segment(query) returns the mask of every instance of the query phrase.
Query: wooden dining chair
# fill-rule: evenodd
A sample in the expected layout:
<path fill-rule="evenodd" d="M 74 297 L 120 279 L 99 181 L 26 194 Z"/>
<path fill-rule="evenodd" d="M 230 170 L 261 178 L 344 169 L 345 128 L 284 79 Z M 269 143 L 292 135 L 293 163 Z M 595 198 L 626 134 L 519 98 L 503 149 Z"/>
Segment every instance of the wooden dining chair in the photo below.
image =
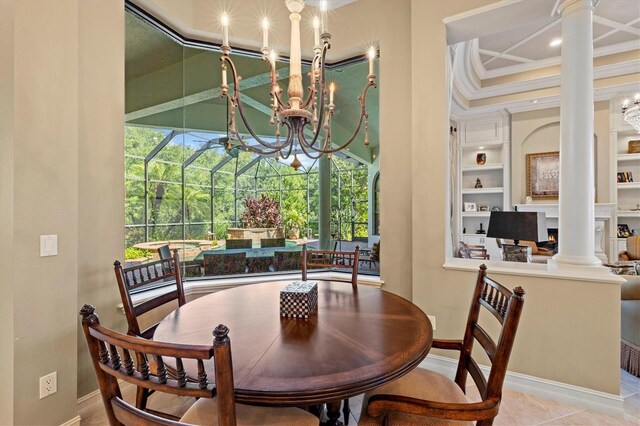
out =
<path fill-rule="evenodd" d="M 186 304 L 181 273 L 179 254 L 176 250 L 171 257 L 124 268 L 119 261 L 114 261 L 114 270 L 128 325 L 128 335 L 137 336 L 147 339 L 152 339 L 158 322 L 145 329 L 141 329 L 139 322 L 139 317 L 167 303 L 177 300 L 178 306 Z M 174 288 L 162 294 L 137 305 L 132 302 L 131 293 L 159 283 L 169 286 Z M 147 388 L 139 387 L 136 398 L 136 406 L 144 411 L 150 393 Z"/>
<path fill-rule="evenodd" d="M 302 279 L 306 281 L 308 269 L 330 268 L 341 269 L 350 269 L 352 273 L 351 280 L 351 284 L 355 290 L 357 287 L 357 283 L 359 256 L 359 248 L 357 245 L 354 251 L 317 250 L 309 249 L 304 243 L 302 251 Z"/>
<path fill-rule="evenodd" d="M 151 341 L 134 336 L 125 335 L 101 326 L 93 305 L 84 305 L 80 312 L 83 329 L 98 381 L 103 402 L 110 425 L 184 425 L 189 424 L 231 426 L 238 424 L 247 425 L 276 424 L 319 425 L 318 418 L 303 410 L 295 408 L 269 408 L 242 405 L 235 402 L 231 346 L 228 328 L 220 323 L 213 331 L 212 345 L 183 345 Z M 200 398 L 179 418 L 157 411 L 145 412 L 128 403 L 122 396 L 120 381 L 131 383 L 135 386 L 179 396 Z M 187 362 L 198 366 L 198 379 L 194 382 L 188 381 L 184 366 Z M 165 366 L 165 360 L 175 364 L 176 378 L 169 377 Z M 215 386 L 206 374 L 212 364 L 214 372 Z M 158 367 L 156 372 L 151 371 L 149 365 L 153 359 Z"/>
<path fill-rule="evenodd" d="M 451 424 L 462 425 L 476 420 L 476 425 L 491 425 L 498 412 L 501 400 L 503 383 L 524 303 L 524 290 L 520 287 L 516 287 L 513 292 L 486 276 L 486 265 L 481 265 L 479 271 L 463 339 L 459 340 L 447 340 L 433 339 L 432 348 L 455 350 L 460 352 L 458 365 L 454 382 L 438 373 L 424 369 L 418 368 L 401 378 L 365 394 L 359 425 L 366 426 L 385 424 L 438 425 Z M 486 308 L 501 325 L 497 344 L 484 329 L 478 323 L 481 308 Z M 475 339 L 485 351 L 492 366 L 487 380 L 471 354 Z M 482 400 L 478 402 L 471 402 L 465 395 L 466 381 L 468 373 L 473 378 Z"/>
<path fill-rule="evenodd" d="M 353 289 L 357 291 L 357 283 L 360 246 L 356 246 L 355 251 L 317 250 L 312 250 L 308 249 L 306 244 L 303 244 L 302 255 L 302 280 L 307 280 L 307 269 L 326 268 L 351 269 L 352 273 L 351 282 Z M 349 398 L 343 400 L 343 412 L 345 423 L 348 426 L 350 414 L 350 409 Z"/>

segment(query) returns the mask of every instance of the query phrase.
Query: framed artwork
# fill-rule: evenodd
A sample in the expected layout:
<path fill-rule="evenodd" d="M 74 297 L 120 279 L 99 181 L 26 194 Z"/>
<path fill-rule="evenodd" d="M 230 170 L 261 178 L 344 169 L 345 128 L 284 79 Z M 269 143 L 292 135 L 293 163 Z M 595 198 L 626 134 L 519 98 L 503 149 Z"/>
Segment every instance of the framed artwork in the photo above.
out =
<path fill-rule="evenodd" d="M 627 224 L 618 224 L 617 227 L 617 232 L 618 238 L 625 238 L 631 236 L 631 232 Z"/>
<path fill-rule="evenodd" d="M 464 211 L 467 212 L 476 212 L 477 210 L 477 206 L 475 202 L 464 202 Z"/>
<path fill-rule="evenodd" d="M 527 195 L 535 199 L 557 199 L 559 194 L 559 151 L 542 153 L 528 154 L 526 156 L 527 186 Z"/>

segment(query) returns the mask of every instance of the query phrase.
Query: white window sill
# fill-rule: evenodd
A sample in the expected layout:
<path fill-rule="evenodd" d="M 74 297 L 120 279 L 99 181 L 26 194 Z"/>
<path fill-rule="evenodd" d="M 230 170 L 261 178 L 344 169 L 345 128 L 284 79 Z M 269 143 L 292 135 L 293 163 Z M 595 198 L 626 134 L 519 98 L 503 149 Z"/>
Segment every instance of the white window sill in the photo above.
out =
<path fill-rule="evenodd" d="M 607 267 L 566 266 L 562 265 L 528 263 L 497 261 L 474 259 L 448 258 L 442 267 L 447 270 L 455 270 L 462 271 L 477 272 L 480 265 L 484 263 L 487 267 L 487 272 L 507 275 L 539 277 L 553 279 L 597 282 L 607 284 L 615 284 L 620 285 L 626 281 L 620 276 L 612 274 Z"/>

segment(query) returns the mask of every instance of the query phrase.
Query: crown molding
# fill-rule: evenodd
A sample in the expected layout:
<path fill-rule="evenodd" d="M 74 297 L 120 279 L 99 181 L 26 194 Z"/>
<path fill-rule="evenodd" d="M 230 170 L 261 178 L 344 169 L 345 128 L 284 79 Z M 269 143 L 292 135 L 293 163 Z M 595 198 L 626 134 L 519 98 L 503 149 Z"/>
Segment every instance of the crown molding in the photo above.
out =
<path fill-rule="evenodd" d="M 560 86 L 561 74 L 502 85 L 481 88 L 474 92 L 469 100 L 475 100 L 524 92 Z M 623 75 L 636 73 L 640 73 L 640 59 L 637 60 L 624 62 L 597 67 L 593 69 L 594 80 L 596 80 Z"/>

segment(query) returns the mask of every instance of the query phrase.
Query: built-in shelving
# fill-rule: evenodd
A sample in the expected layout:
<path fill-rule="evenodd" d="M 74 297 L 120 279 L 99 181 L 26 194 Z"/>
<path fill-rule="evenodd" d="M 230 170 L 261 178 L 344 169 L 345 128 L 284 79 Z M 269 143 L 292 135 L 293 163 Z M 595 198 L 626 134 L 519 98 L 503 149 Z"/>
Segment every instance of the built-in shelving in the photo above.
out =
<path fill-rule="evenodd" d="M 462 167 L 462 171 L 463 173 L 483 171 L 496 170 L 501 170 L 505 167 L 502 163 L 498 163 L 496 164 L 474 165 L 466 165 Z"/>
<path fill-rule="evenodd" d="M 490 212 L 462 212 L 462 217 L 485 217 L 485 218 L 490 216 Z"/>
<path fill-rule="evenodd" d="M 640 161 L 640 153 L 634 153 L 632 154 L 619 154 L 617 158 L 618 162 L 636 161 Z"/>
<path fill-rule="evenodd" d="M 494 238 L 485 239 L 486 234 L 478 234 L 477 231 L 488 229 L 490 215 L 492 209 L 510 210 L 510 120 L 507 112 L 496 112 L 465 118 L 457 123 L 458 134 L 455 195 L 455 227 L 459 241 L 471 244 L 485 245 L 492 259 L 500 259 L 500 252 Z M 465 203 L 474 203 L 477 211 L 465 211 Z M 479 153 L 484 153 L 485 164 L 478 164 L 482 159 Z M 483 188 L 476 188 L 476 184 L 481 184 Z"/>
<path fill-rule="evenodd" d="M 482 187 L 484 188 L 464 188 L 462 189 L 462 193 L 463 195 L 468 194 L 497 194 L 505 192 L 503 187 L 490 187 L 486 188 Z"/>
<path fill-rule="evenodd" d="M 611 227 L 611 239 L 610 260 L 615 261 L 619 252 L 626 249 L 626 238 L 619 238 L 617 232 L 623 225 L 630 230 L 640 229 L 640 210 L 638 210 L 640 202 L 640 153 L 629 153 L 629 141 L 640 139 L 640 136 L 636 130 L 622 122 L 619 106 L 612 102 L 610 106 L 610 123 L 618 123 L 610 128 L 611 166 L 612 173 L 611 180 L 611 201 L 616 203 L 615 221 Z M 626 173 L 632 178 L 633 182 L 618 182 L 619 173 Z"/>
<path fill-rule="evenodd" d="M 618 211 L 617 216 L 620 218 L 640 218 L 640 211 Z"/>
<path fill-rule="evenodd" d="M 640 182 L 624 182 L 622 183 L 618 183 L 618 189 L 640 189 Z"/>

